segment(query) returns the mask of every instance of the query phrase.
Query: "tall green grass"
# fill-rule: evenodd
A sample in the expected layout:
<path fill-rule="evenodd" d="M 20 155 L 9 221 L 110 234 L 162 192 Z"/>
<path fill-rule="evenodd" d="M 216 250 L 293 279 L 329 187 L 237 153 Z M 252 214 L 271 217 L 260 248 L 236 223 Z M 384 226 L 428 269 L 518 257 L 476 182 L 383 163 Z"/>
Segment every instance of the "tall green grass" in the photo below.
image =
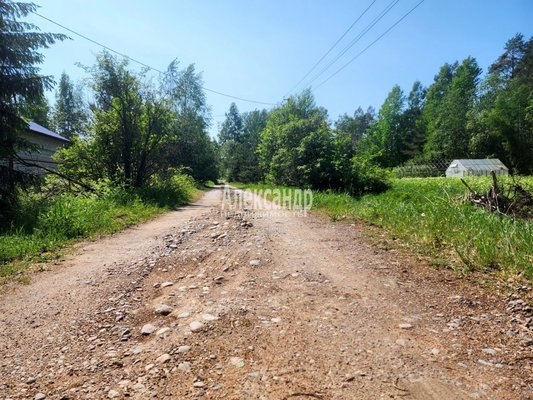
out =
<path fill-rule="evenodd" d="M 30 261 L 50 259 L 59 256 L 58 249 L 77 240 L 120 231 L 126 227 L 148 219 L 169 209 L 186 203 L 199 192 L 192 178 L 182 175 L 176 175 L 163 182 L 154 182 L 151 186 L 132 192 L 120 188 L 106 187 L 97 194 L 85 195 L 62 194 L 47 198 L 39 194 L 21 194 L 19 210 L 10 227 L 4 227 L 0 233 L 0 278 L 12 275 L 23 269 L 24 265 L 20 261 Z"/>
<path fill-rule="evenodd" d="M 498 270 L 508 274 L 520 274 L 533 279 L 533 222 L 490 213 L 483 209 L 460 202 L 460 197 L 466 194 L 467 190 L 459 180 L 442 178 L 411 178 L 395 180 L 391 189 L 385 193 L 354 198 L 348 195 L 330 192 L 313 192 L 313 210 L 326 215 L 333 220 L 361 220 L 380 226 L 418 253 L 430 256 L 434 262 L 463 272 L 471 270 Z M 490 178 L 468 178 L 467 182 L 475 191 L 484 192 L 490 187 Z M 533 187 L 533 178 L 526 178 L 520 182 L 526 186 Z M 265 186 L 248 186 L 248 188 L 264 188 Z"/>

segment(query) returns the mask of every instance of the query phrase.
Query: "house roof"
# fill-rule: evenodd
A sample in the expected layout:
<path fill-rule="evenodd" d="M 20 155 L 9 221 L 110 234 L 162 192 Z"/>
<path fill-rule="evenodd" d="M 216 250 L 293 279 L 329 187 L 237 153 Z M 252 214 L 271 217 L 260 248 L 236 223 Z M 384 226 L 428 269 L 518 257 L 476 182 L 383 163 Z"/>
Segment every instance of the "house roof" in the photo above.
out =
<path fill-rule="evenodd" d="M 459 165 L 459 164 L 468 169 L 475 170 L 484 170 L 486 171 L 502 169 L 509 170 L 499 159 L 458 159 L 453 161 L 450 165 L 451 168 L 454 164 Z"/>
<path fill-rule="evenodd" d="M 71 142 L 68 139 L 32 121 L 31 120 L 28 124 L 29 131 L 37 133 L 65 142 Z"/>

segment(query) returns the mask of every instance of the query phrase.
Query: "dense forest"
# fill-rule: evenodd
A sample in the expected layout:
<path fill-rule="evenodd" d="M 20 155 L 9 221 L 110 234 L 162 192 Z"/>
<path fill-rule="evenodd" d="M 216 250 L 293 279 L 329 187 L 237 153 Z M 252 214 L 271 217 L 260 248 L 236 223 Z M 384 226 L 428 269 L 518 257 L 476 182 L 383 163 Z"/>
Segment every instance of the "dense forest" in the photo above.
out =
<path fill-rule="evenodd" d="M 279 184 L 308 186 L 319 189 L 330 188 L 357 194 L 367 191 L 380 190 L 385 187 L 385 170 L 408 171 L 410 165 L 426 166 L 425 174 L 439 173 L 439 169 L 429 168 L 434 165 L 444 165 L 454 158 L 500 158 L 515 174 L 533 174 L 533 62 L 533 38 L 526 39 L 519 33 L 506 43 L 502 55 L 496 59 L 484 76 L 474 57 L 469 57 L 460 62 L 444 63 L 428 87 L 416 80 L 408 93 L 398 86 L 394 86 L 377 112 L 371 106 L 366 109 L 358 107 L 353 114 L 343 114 L 333 124 L 329 124 L 327 110 L 316 105 L 311 91 L 307 90 L 289 99 L 274 110 L 240 114 L 233 103 L 219 132 L 221 174 L 231 180 L 242 181 L 266 180 Z"/>
<path fill-rule="evenodd" d="M 177 174 L 187 174 L 199 182 L 216 181 L 219 177 L 230 181 L 253 182 L 265 181 L 285 185 L 337 190 L 355 195 L 386 189 L 392 171 L 400 172 L 410 165 L 430 166 L 440 161 L 456 158 L 499 158 L 518 174 L 533 174 L 533 39 L 517 34 L 506 43 L 501 54 L 484 74 L 474 57 L 443 64 L 428 87 L 417 81 L 408 92 L 398 86 L 394 86 L 379 109 L 357 107 L 353 113 L 342 115 L 332 123 L 326 109 L 317 105 L 310 88 L 290 97 L 272 109 L 240 113 L 235 103 L 231 105 L 215 139 L 210 137 L 211 118 L 200 74 L 190 65 L 181 69 L 177 60 L 171 61 L 166 72 L 156 75 L 147 69 L 137 73 L 127 61 L 104 51 L 97 56 L 93 66 L 84 66 L 87 77 L 82 83 L 73 82 L 67 73 L 63 73 L 55 89 L 55 104 L 49 105 L 44 92 L 54 89 L 52 77 L 40 76 L 38 66 L 44 58 L 39 51 L 67 37 L 57 34 L 41 33 L 32 25 L 19 20 L 36 9 L 35 5 L 2 0 L 0 4 L 0 55 L 2 59 L 0 84 L 0 218 L 7 218 L 10 210 L 16 210 L 19 190 L 35 186 L 35 180 L 10 168 L 6 160 L 16 158 L 21 149 L 32 151 L 32 145 L 20 139 L 18 134 L 31 119 L 71 140 L 71 144 L 56 155 L 58 168 L 49 179 L 64 180 L 63 190 L 79 192 L 95 191 L 104 186 L 116 186 L 133 191 L 148 187 L 164 187 Z"/>

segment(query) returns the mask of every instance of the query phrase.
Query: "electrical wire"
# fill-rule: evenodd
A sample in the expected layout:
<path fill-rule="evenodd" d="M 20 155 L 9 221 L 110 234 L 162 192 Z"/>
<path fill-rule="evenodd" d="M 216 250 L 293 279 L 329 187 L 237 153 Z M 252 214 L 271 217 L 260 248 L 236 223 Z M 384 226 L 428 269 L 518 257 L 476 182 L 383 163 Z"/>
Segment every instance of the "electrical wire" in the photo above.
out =
<path fill-rule="evenodd" d="M 69 32 L 109 51 L 127 59 L 144 67 L 148 69 L 159 73 L 164 74 L 165 72 L 153 67 L 148 65 L 125 54 L 113 49 L 82 34 L 55 21 L 36 12 L 33 12 L 34 14 L 43 19 L 62 28 Z M 203 90 L 233 99 L 256 104 L 275 106 L 277 104 L 265 102 L 247 99 L 240 97 L 231 95 L 202 86 Z"/>
<path fill-rule="evenodd" d="M 343 70 L 376 43 L 388 33 L 401 22 L 417 8 L 426 0 L 422 0 L 417 4 L 405 14 L 391 26 L 382 34 L 361 51 L 357 55 L 351 59 L 334 73 L 325 80 L 315 87 L 315 89 L 319 88 Z"/>
<path fill-rule="evenodd" d="M 349 32 L 356 24 L 367 12 L 374 4 L 378 0 L 373 0 L 371 3 L 363 12 L 345 31 L 337 40 L 327 51 L 311 68 L 294 86 L 290 91 L 286 93 L 284 97 L 286 97 L 298 87 L 315 69 L 331 52 L 337 45 Z"/>
<path fill-rule="evenodd" d="M 356 44 L 382 19 L 398 4 L 400 0 L 392 0 L 392 2 L 387 5 L 384 10 L 373 19 L 346 47 L 332 60 L 317 74 L 308 82 L 306 86 L 310 86 L 322 75 L 330 68 Z"/>

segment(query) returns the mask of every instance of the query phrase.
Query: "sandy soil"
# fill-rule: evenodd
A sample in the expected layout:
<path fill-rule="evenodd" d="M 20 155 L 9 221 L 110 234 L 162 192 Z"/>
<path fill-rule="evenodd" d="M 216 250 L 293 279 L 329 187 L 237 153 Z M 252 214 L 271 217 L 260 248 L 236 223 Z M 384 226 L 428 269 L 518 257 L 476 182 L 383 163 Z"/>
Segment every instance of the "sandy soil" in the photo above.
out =
<path fill-rule="evenodd" d="M 526 300 L 532 291 L 528 285 L 518 285 L 510 298 L 464 280 L 450 272 L 431 269 L 375 229 L 354 224 L 332 223 L 316 216 L 289 212 L 243 209 L 230 212 L 220 210 L 221 190 L 210 191 L 197 203 L 111 237 L 80 245 L 60 263 L 44 266 L 44 271 L 31 276 L 31 285 L 10 284 L 0 288 L 0 399 L 181 399 L 192 398 L 219 399 L 533 399 L 533 354 L 532 311 Z"/>

